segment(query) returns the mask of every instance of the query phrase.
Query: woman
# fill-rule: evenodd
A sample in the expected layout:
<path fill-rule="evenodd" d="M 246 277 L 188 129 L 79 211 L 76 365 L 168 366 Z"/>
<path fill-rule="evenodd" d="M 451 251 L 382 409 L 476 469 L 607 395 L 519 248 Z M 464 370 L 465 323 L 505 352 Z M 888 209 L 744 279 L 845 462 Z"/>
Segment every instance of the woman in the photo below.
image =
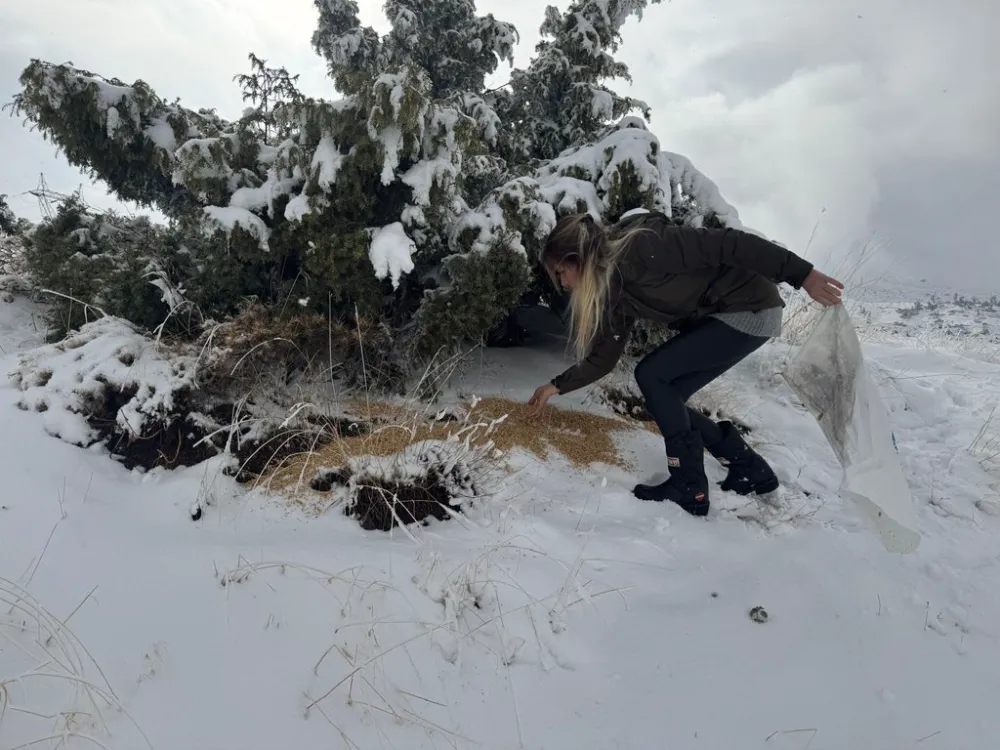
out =
<path fill-rule="evenodd" d="M 785 283 L 804 291 L 823 305 L 840 304 L 843 285 L 788 250 L 755 235 L 737 230 L 678 227 L 660 213 L 646 212 L 623 219 L 607 234 L 588 213 L 561 218 L 548 238 L 541 260 L 555 283 L 570 292 L 572 344 L 578 363 L 536 390 L 529 402 L 539 414 L 551 397 L 583 388 L 610 373 L 620 357 L 635 321 L 645 319 L 663 323 L 680 332 L 644 358 L 635 368 L 635 377 L 648 409 L 664 437 L 670 479 L 658 485 L 637 485 L 632 492 L 641 500 L 674 501 L 692 515 L 705 516 L 709 509 L 708 483 L 704 468 L 704 449 L 729 468 L 721 488 L 743 494 L 772 492 L 779 483 L 768 463 L 746 444 L 730 422 L 716 423 L 685 404 L 689 397 L 780 333 L 784 304 L 776 284 Z"/>

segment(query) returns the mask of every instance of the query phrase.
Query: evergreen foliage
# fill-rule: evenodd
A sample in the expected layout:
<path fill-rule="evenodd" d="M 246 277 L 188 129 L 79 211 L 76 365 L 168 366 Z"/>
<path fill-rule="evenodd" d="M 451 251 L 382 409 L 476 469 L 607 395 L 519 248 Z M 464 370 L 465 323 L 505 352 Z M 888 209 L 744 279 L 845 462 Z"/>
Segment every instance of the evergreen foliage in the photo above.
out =
<path fill-rule="evenodd" d="M 129 219 L 114 213 L 94 214 L 87 209 L 76 195 L 59 205 L 53 220 L 42 222 L 30 236 L 24 238 L 28 271 L 39 288 L 57 292 L 50 321 L 52 333 L 58 338 L 86 323 L 107 314 L 127 318 L 150 329 L 164 320 L 169 310 L 170 288 L 161 289 L 156 285 L 164 283 L 169 270 L 161 265 L 165 260 L 178 261 L 182 259 L 175 235 L 145 218 Z"/>
<path fill-rule="evenodd" d="M 0 194 L 0 235 L 14 235 L 18 230 L 18 221 L 16 216 L 7 203 L 6 194 Z"/>
<path fill-rule="evenodd" d="M 508 91 L 496 94 L 496 106 L 508 128 L 504 151 L 516 162 L 537 162 L 554 158 L 568 148 L 592 142 L 608 123 L 639 109 L 648 122 L 650 111 L 646 102 L 620 96 L 602 82 L 618 79 L 632 81 L 627 66 L 613 57 L 621 42 L 621 27 L 633 16 L 641 19 L 649 0 L 574 0 L 563 14 L 554 6 L 546 7 L 540 30 L 542 38 L 527 70 L 514 70 Z"/>
<path fill-rule="evenodd" d="M 32 60 L 21 76 L 22 89 L 10 107 L 60 148 L 70 162 L 103 181 L 122 199 L 157 208 L 169 218 L 167 227 L 110 214 L 96 217 L 72 200 L 38 230 L 27 247 L 32 269 L 44 286 L 77 299 L 58 310 L 61 332 L 81 324 L 87 304 L 153 329 L 182 308 L 203 321 L 237 315 L 249 301 L 276 311 L 294 310 L 341 324 L 373 320 L 400 348 L 394 358 L 409 365 L 459 343 L 478 340 L 529 295 L 552 296 L 537 266 L 537 253 L 559 215 L 583 210 L 608 223 L 635 208 L 657 209 L 685 223 L 715 222 L 739 227 L 738 215 L 687 159 L 663 150 L 643 120 L 627 113 L 649 107 L 608 89 L 606 82 L 629 74 L 614 57 L 627 19 L 641 17 L 648 0 L 574 0 L 564 14 L 549 6 L 540 25 L 543 38 L 526 70 L 513 70 L 509 86 L 487 91 L 485 80 L 505 62 L 512 66 L 517 30 L 490 15 L 478 15 L 473 0 L 387 0 L 383 7 L 391 28 L 384 36 L 361 24 L 356 0 L 315 0 L 319 20 L 311 41 L 343 98 L 335 101 L 307 97 L 298 90 L 297 76 L 250 53 L 250 71 L 234 76 L 248 106 L 235 122 L 162 99 L 141 80 L 130 84 L 71 67 Z"/>

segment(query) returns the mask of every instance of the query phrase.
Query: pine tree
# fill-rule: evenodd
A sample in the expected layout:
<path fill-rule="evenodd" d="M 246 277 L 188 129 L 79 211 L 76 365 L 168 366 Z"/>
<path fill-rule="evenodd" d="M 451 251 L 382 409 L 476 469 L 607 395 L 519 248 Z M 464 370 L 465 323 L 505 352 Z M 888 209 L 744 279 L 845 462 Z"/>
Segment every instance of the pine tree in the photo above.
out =
<path fill-rule="evenodd" d="M 424 71 L 430 82 L 429 95 L 435 99 L 447 99 L 451 96 L 483 91 L 485 78 L 505 59 L 513 65 L 513 51 L 519 37 L 513 25 L 495 19 L 492 14 L 477 16 L 474 0 L 387 0 L 382 7 L 392 28 L 383 40 L 371 27 L 362 27 L 358 15 L 359 9 L 356 0 L 313 0 L 319 12 L 319 23 L 312 39 L 313 46 L 328 62 L 330 74 L 341 92 L 357 94 L 366 80 L 388 70 L 417 67 Z"/>
<path fill-rule="evenodd" d="M 6 194 L 0 194 L 0 234 L 13 235 L 17 230 L 17 218 L 7 203 L 6 198 Z"/>
<path fill-rule="evenodd" d="M 619 95 L 603 82 L 615 79 L 631 80 L 627 66 L 613 58 L 621 42 L 621 29 L 631 16 L 641 19 L 649 0 L 575 0 L 564 13 L 549 5 L 540 29 L 543 38 L 526 70 L 514 70 L 510 84 L 483 97 L 502 121 L 498 148 L 506 160 L 506 171 L 517 176 L 488 193 L 475 211 L 461 218 L 458 235 L 466 248 L 481 248 L 514 229 L 531 263 L 558 216 L 587 211 L 604 224 L 612 224 L 632 209 L 659 210 L 676 221 L 696 225 L 707 223 L 741 227 L 736 210 L 723 200 L 717 188 L 683 156 L 662 150 L 657 137 L 648 130 L 649 108 L 644 102 Z M 644 119 L 627 114 L 636 109 L 643 111 Z M 535 280 L 545 287 L 543 277 Z"/>
<path fill-rule="evenodd" d="M 252 102 L 255 106 L 243 112 L 243 120 L 249 123 L 256 121 L 263 141 L 268 143 L 273 137 L 279 140 L 290 135 L 290 122 L 279 117 L 290 109 L 287 105 L 301 101 L 302 97 L 296 86 L 299 75 L 290 75 L 284 67 L 276 68 L 267 68 L 267 61 L 259 58 L 252 51 L 249 55 L 252 72 L 234 75 L 234 80 L 240 84 L 244 101 Z"/>
<path fill-rule="evenodd" d="M 5 194 L 0 194 L 0 292 L 27 291 L 31 286 L 26 277 L 28 273 L 25 262 L 24 243 L 25 235 L 29 233 L 32 227 L 28 220 L 17 217 L 7 203 Z"/>
<path fill-rule="evenodd" d="M 642 119 L 625 115 L 644 104 L 612 92 L 603 82 L 629 73 L 614 57 L 626 19 L 641 14 L 648 0 L 575 0 L 564 14 L 547 8 L 542 28 L 544 39 L 526 71 L 513 71 L 510 88 L 486 92 L 484 79 L 511 58 L 518 34 L 512 25 L 477 13 L 473 0 L 387 0 L 384 7 L 391 29 L 383 36 L 361 25 L 355 0 L 314 0 L 320 16 L 312 41 L 343 98 L 335 101 L 305 97 L 296 88 L 296 76 L 251 54 L 250 71 L 235 77 L 249 106 L 235 122 L 159 98 L 142 80 L 130 85 L 68 66 L 32 60 L 21 76 L 22 90 L 11 107 L 56 143 L 70 161 L 106 183 L 119 198 L 159 208 L 171 221 L 161 236 L 148 230 L 114 232 L 120 243 L 88 246 L 101 263 L 79 264 L 63 240 L 96 221 L 70 212 L 53 222 L 31 249 L 53 288 L 73 286 L 103 300 L 117 298 L 101 285 L 153 285 L 157 293 L 132 314 L 150 326 L 165 306 L 195 308 L 208 320 L 237 314 L 250 298 L 281 312 L 290 308 L 346 323 L 375 323 L 397 347 L 393 357 L 402 371 L 442 348 L 478 338 L 516 307 L 526 292 L 547 284 L 537 265 L 538 249 L 560 215 L 585 210 L 607 223 L 634 209 L 658 209 L 684 223 L 716 222 L 739 227 L 737 214 L 684 157 L 663 150 Z M 141 235 L 148 248 L 128 248 L 127 237 Z"/>
<path fill-rule="evenodd" d="M 590 142 L 610 123 L 637 109 L 649 120 L 649 107 L 645 102 L 621 96 L 602 82 L 618 79 L 632 81 L 627 66 L 613 57 L 621 42 L 621 29 L 632 15 L 640 19 L 650 0 L 574 0 L 563 14 L 554 6 L 547 6 L 540 30 L 542 38 L 527 70 L 513 72 L 508 90 L 502 89 L 494 94 L 497 108 L 508 127 L 505 146 L 508 157 L 517 162 L 550 160 L 570 147 Z"/>
<path fill-rule="evenodd" d="M 169 216 L 195 262 L 162 264 L 183 276 L 172 280 L 207 317 L 234 314 L 246 296 L 276 304 L 293 295 L 307 307 L 346 321 L 360 315 L 385 321 L 419 352 L 429 353 L 460 338 L 476 338 L 515 303 L 528 279 L 527 264 L 509 243 L 499 243 L 487 254 L 448 262 L 450 227 L 469 208 L 464 196 L 466 180 L 480 194 L 499 180 L 499 166 L 490 152 L 499 124 L 478 96 L 486 75 L 511 55 L 517 32 L 490 16 L 476 17 L 472 2 L 386 4 L 394 28 L 383 40 L 359 26 L 356 3 L 320 2 L 320 25 L 312 41 L 329 58 L 331 75 L 347 96 L 339 101 L 307 99 L 295 89 L 295 77 L 251 55 L 251 73 L 236 76 L 251 107 L 235 122 L 165 102 L 140 81 L 131 86 L 66 66 L 33 61 L 22 75 L 23 92 L 14 99 L 14 112 L 25 115 L 62 148 L 69 160 L 105 180 L 121 198 L 156 206 Z M 56 243 L 49 248 L 50 260 L 62 257 Z M 441 29 L 442 23 L 463 23 L 462 29 Z M 220 275 L 233 283 L 219 285 Z"/>
<path fill-rule="evenodd" d="M 32 231 L 34 225 L 28 219 L 17 216 L 7 203 L 7 198 L 6 194 L 0 194 L 0 237 L 5 237 L 12 241 L 16 239 L 19 244 L 21 238 Z"/>

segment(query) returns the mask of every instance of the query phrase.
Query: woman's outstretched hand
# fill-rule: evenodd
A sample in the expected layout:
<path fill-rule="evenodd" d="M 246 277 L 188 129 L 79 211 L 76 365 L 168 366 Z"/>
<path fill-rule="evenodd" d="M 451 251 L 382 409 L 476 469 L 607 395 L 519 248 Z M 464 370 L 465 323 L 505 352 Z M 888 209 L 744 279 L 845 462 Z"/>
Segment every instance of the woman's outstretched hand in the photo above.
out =
<path fill-rule="evenodd" d="M 842 301 L 841 296 L 844 285 L 837 280 L 818 271 L 813 269 L 803 282 L 803 288 L 812 299 L 825 306 L 837 305 Z"/>
<path fill-rule="evenodd" d="M 560 393 L 557 387 L 550 382 L 537 388 L 533 395 L 528 401 L 528 405 L 534 407 L 531 415 L 536 416 L 541 414 L 550 398 Z"/>

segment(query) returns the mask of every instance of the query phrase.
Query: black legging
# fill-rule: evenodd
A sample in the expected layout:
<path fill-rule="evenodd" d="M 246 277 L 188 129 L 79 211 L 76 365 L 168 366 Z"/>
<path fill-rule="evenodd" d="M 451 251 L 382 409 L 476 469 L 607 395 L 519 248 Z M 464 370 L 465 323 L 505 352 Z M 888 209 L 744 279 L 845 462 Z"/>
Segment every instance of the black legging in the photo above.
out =
<path fill-rule="evenodd" d="M 714 318 L 706 318 L 667 341 L 640 361 L 635 370 L 637 384 L 645 399 L 647 409 L 666 440 L 695 429 L 701 434 L 704 446 L 709 449 L 723 439 L 717 424 L 698 411 L 686 406 L 687 400 L 695 393 L 766 343 L 770 339 L 745 334 Z"/>

